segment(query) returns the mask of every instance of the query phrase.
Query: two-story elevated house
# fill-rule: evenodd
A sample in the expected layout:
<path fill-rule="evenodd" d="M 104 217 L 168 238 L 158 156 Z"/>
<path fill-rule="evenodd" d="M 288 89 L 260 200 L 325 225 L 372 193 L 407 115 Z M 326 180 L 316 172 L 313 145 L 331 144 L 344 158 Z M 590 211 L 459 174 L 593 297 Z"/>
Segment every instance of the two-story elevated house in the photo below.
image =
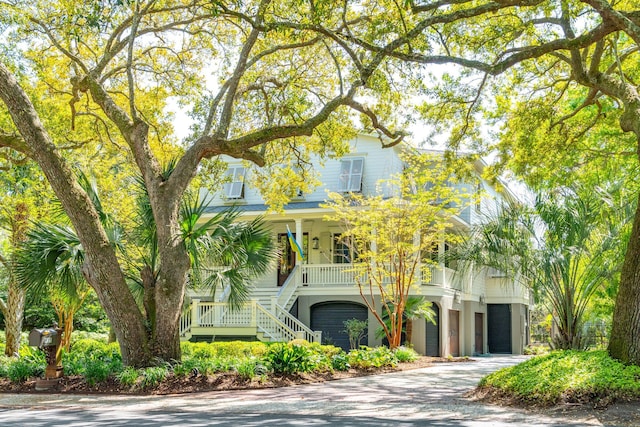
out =
<path fill-rule="evenodd" d="M 324 165 L 317 167 L 322 184 L 309 194 L 302 194 L 285 206 L 282 213 L 269 213 L 259 192 L 248 184 L 250 171 L 238 160 L 227 158 L 230 181 L 219 194 L 215 195 L 208 209 L 213 214 L 234 205 L 242 211 L 242 219 L 250 220 L 263 214 L 269 223 L 280 252 L 280 259 L 271 272 L 256 280 L 252 290 L 252 301 L 242 310 L 232 311 L 225 305 L 225 292 L 218 293 L 215 302 L 210 296 L 191 294 L 191 308 L 182 316 L 181 338 L 195 340 L 250 339 L 285 341 L 296 338 L 333 343 L 348 349 L 349 343 L 343 322 L 349 319 L 369 320 L 368 334 L 363 343 L 374 347 L 382 342 L 374 337 L 378 323 L 364 305 L 353 277 L 348 250 L 338 238 L 341 232 L 340 226 L 325 219 L 329 209 L 322 207 L 327 198 L 327 192 L 361 192 L 365 195 L 375 192 L 377 182 L 403 170 L 400 154 L 407 145 L 384 149 L 377 138 L 361 134 L 350 142 L 351 152 L 342 158 L 325 161 Z M 431 301 L 437 317 L 436 324 L 420 320 L 413 323 L 412 342 L 415 350 L 422 354 L 436 356 L 500 353 L 520 354 L 528 342 L 529 292 L 524 288 L 506 282 L 498 272 L 484 270 L 469 274 L 455 276 L 456 264 L 443 261 L 421 280 L 418 293 Z M 480 180 L 482 199 L 470 204 L 455 218 L 455 227 L 463 231 L 482 219 L 483 212 L 495 208 L 501 196 L 487 182 Z M 287 235 L 288 227 L 306 255 L 304 260 L 291 248 Z M 442 240 L 437 250 L 442 255 L 448 250 L 450 243 Z M 480 175 L 483 163 L 479 161 L 474 164 L 475 171 Z"/>

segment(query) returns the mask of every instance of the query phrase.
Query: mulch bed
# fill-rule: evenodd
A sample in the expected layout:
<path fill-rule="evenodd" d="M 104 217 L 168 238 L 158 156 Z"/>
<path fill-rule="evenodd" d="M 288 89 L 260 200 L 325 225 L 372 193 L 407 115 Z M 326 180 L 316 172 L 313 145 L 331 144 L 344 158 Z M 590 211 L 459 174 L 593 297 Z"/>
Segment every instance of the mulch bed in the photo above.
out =
<path fill-rule="evenodd" d="M 271 375 L 259 376 L 251 380 L 243 378 L 235 372 L 226 372 L 208 376 L 197 374 L 186 376 L 176 376 L 171 374 L 156 387 L 142 390 L 138 387 L 124 387 L 115 378 L 111 377 L 107 380 L 92 386 L 86 382 L 83 376 L 66 376 L 60 379 L 57 385 L 49 390 L 41 391 L 36 390 L 36 379 L 31 379 L 21 383 L 12 383 L 7 378 L 0 379 L 0 393 L 67 393 L 90 394 L 115 394 L 158 395 L 230 390 L 285 387 L 300 384 L 307 384 L 376 374 L 428 367 L 436 363 L 473 361 L 468 358 L 439 358 L 423 356 L 412 362 L 399 364 L 395 367 L 390 367 L 371 369 L 352 369 L 342 372 L 305 373 L 284 375 Z"/>

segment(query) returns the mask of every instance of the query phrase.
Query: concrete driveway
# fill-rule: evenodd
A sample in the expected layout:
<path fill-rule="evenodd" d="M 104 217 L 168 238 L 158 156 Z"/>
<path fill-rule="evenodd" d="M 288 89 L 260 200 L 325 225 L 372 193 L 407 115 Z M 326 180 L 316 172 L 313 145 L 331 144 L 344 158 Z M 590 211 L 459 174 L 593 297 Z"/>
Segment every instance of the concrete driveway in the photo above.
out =
<path fill-rule="evenodd" d="M 264 426 L 269 425 L 292 426 L 500 426 L 562 426 L 615 425 L 600 422 L 593 411 L 553 411 L 535 412 L 473 402 L 463 397 L 464 393 L 474 387 L 482 376 L 499 368 L 515 364 L 523 360 L 522 356 L 479 358 L 473 363 L 445 363 L 422 369 L 284 388 L 200 393 L 168 396 L 122 396 L 41 394 L 25 395 L 0 394 L 0 426 L 209 426 Z"/>

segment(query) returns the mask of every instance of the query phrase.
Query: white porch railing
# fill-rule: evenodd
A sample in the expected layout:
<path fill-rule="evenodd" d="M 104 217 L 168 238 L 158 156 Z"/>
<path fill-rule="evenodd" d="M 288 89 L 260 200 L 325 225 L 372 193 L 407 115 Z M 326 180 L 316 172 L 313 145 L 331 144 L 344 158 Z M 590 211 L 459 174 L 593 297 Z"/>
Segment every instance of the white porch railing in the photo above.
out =
<path fill-rule="evenodd" d="M 184 337 L 196 327 L 207 327 L 256 328 L 257 332 L 261 332 L 271 340 L 276 341 L 289 341 L 296 338 L 305 339 L 311 342 L 320 342 L 321 335 L 309 329 L 296 318 L 276 305 L 276 313 L 273 313 L 255 301 L 251 301 L 244 306 L 236 310 L 231 310 L 227 303 L 211 302 L 201 302 L 193 299 L 191 310 L 185 311 L 180 320 L 180 335 Z"/>
<path fill-rule="evenodd" d="M 311 342 L 321 342 L 321 331 L 313 331 L 301 322 L 282 307 L 276 304 L 276 317 L 292 331 L 295 333 L 296 338 L 305 340 Z"/>
<path fill-rule="evenodd" d="M 192 321 L 191 320 L 191 310 L 185 310 L 182 314 L 180 320 L 180 327 L 179 332 L 181 337 L 185 337 L 190 332 L 191 328 Z"/>
<path fill-rule="evenodd" d="M 355 279 L 356 273 L 352 264 L 306 264 L 301 266 L 301 282 L 303 286 L 316 287 L 332 287 L 346 285 L 356 285 Z M 446 288 L 458 289 L 461 286 L 453 280 L 454 270 L 448 268 L 444 268 L 428 265 L 423 265 L 418 279 L 422 285 L 429 285 L 440 286 Z"/>
<path fill-rule="evenodd" d="M 278 291 L 277 296 L 277 305 L 284 308 L 284 309 L 289 310 L 295 299 L 297 293 L 298 287 L 300 284 L 301 270 L 297 264 L 283 285 Z"/>
<path fill-rule="evenodd" d="M 273 341 L 287 342 L 297 338 L 296 333 L 285 324 L 282 322 L 273 314 L 259 304 L 255 304 L 257 317 L 257 322 L 256 327 Z"/>

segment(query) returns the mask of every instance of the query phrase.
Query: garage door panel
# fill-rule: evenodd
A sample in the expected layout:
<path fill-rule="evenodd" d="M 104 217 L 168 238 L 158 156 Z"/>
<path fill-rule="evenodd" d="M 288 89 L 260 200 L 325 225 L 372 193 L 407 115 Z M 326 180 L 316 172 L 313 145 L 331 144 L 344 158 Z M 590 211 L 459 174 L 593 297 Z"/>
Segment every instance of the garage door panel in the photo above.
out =
<path fill-rule="evenodd" d="M 511 306 L 508 304 L 487 304 L 487 323 L 488 335 L 487 339 L 488 349 L 490 353 L 512 354 L 511 327 Z"/>
<path fill-rule="evenodd" d="M 317 331 L 322 331 L 323 341 L 335 345 L 349 351 L 350 345 L 348 336 L 345 331 L 344 321 L 355 318 L 359 320 L 368 320 L 368 311 L 365 305 L 349 302 L 329 302 L 315 305 L 311 307 L 311 329 Z M 363 345 L 367 343 L 366 334 L 362 341 Z"/>

